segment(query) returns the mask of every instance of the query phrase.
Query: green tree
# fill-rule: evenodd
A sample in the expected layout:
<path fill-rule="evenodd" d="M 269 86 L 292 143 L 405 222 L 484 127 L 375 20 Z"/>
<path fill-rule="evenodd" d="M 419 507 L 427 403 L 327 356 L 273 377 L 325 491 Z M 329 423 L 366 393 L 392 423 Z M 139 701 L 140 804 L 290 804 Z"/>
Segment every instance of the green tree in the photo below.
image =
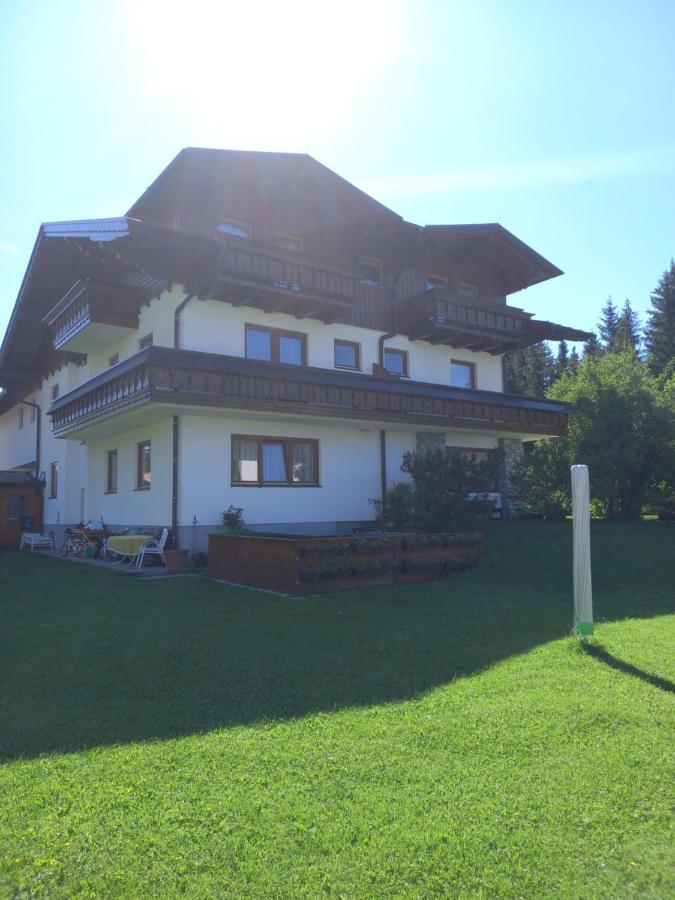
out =
<path fill-rule="evenodd" d="M 645 342 L 648 363 L 652 372 L 658 374 L 664 371 L 675 357 L 675 262 L 671 260 L 670 268 L 665 271 L 651 297 L 651 308 L 645 332 Z"/>
<path fill-rule="evenodd" d="M 628 299 L 626 299 L 621 313 L 618 318 L 616 330 L 614 335 L 613 344 L 609 349 L 613 350 L 617 352 L 622 352 L 627 350 L 639 354 L 641 341 L 640 334 L 640 323 L 637 315 L 633 310 Z"/>
<path fill-rule="evenodd" d="M 593 331 L 590 338 L 585 343 L 583 349 L 583 358 L 596 358 L 601 354 L 602 350 L 596 334 Z"/>
<path fill-rule="evenodd" d="M 557 355 L 553 367 L 553 377 L 551 381 L 552 384 L 569 371 L 569 353 L 567 341 L 563 340 L 559 342 Z"/>
<path fill-rule="evenodd" d="M 514 352 L 504 357 L 505 392 L 509 393 L 544 398 L 552 376 L 553 358 L 547 344 L 539 342 L 530 346 Z"/>
<path fill-rule="evenodd" d="M 610 294 L 602 310 L 599 326 L 600 342 L 603 350 L 612 350 L 616 349 L 616 336 L 619 325 L 619 314 Z"/>
<path fill-rule="evenodd" d="M 569 360 L 568 369 L 569 373 L 573 375 L 576 374 L 581 363 L 577 349 L 574 346 L 569 356 Z"/>
<path fill-rule="evenodd" d="M 605 353 L 599 358 L 585 357 L 576 375 L 567 374 L 551 387 L 549 397 L 573 406 L 567 437 L 559 440 L 538 442 L 523 459 L 514 483 L 517 499 L 531 510 L 549 515 L 561 514 L 569 509 L 569 465 L 581 463 L 589 466 L 592 497 L 611 519 L 636 518 L 647 501 L 664 511 L 675 506 L 675 363 L 658 378 L 652 376 L 647 365 L 630 351 Z"/>

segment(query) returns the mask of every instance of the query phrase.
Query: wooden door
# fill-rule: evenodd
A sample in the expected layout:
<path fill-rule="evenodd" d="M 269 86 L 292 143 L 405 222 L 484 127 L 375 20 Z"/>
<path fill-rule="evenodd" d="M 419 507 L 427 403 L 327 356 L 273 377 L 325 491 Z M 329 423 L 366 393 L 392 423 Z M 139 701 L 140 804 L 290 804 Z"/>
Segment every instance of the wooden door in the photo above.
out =
<path fill-rule="evenodd" d="M 22 530 L 30 530 L 36 532 L 42 530 L 41 511 L 41 495 L 30 486 L 0 486 L 0 549 L 19 547 Z M 31 529 L 22 529 L 22 520 L 27 518 L 33 519 Z"/>

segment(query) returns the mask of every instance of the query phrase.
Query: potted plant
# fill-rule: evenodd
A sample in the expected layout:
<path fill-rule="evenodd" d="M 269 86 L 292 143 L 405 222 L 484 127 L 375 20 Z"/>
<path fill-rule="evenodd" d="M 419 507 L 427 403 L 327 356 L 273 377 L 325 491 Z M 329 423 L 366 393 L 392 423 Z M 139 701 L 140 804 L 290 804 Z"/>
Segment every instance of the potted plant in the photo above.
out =
<path fill-rule="evenodd" d="M 166 561 L 166 566 L 168 574 L 174 574 L 187 568 L 187 559 L 188 551 L 183 549 L 174 548 L 174 549 L 165 550 L 164 554 Z"/>

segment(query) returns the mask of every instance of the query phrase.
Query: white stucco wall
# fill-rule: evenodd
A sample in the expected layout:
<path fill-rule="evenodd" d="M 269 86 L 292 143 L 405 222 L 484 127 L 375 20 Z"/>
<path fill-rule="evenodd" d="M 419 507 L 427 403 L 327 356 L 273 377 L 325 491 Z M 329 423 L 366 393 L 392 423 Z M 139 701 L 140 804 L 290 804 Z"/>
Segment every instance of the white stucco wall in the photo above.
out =
<path fill-rule="evenodd" d="M 334 342 L 336 338 L 360 343 L 363 374 L 372 374 L 373 364 L 378 362 L 378 339 L 383 332 L 336 323 L 329 325 L 310 319 L 297 319 L 293 316 L 277 313 L 272 315 L 250 307 L 236 308 L 224 302 L 192 300 L 185 308 L 181 317 L 181 348 L 242 357 L 245 351 L 245 323 L 300 332 L 307 334 L 307 363 L 312 366 L 334 370 Z M 503 391 L 501 357 L 417 341 L 412 342 L 399 335 L 386 341 L 385 346 L 408 351 L 409 357 L 409 377 L 414 380 L 450 385 L 450 359 L 476 363 L 477 389 Z"/>
<path fill-rule="evenodd" d="M 88 441 L 86 446 L 88 459 L 88 498 L 87 502 L 88 518 L 98 520 L 101 516 L 108 525 L 137 525 L 148 526 L 171 525 L 172 470 L 172 421 L 168 418 L 162 422 L 133 430 L 121 432 L 113 438 L 97 441 Z M 139 442 L 151 440 L 151 486 L 149 490 L 136 490 L 137 468 L 137 447 Z M 117 448 L 118 484 L 116 493 L 106 493 L 107 469 L 107 451 Z"/>
<path fill-rule="evenodd" d="M 244 508 L 244 519 L 248 524 L 364 520 L 373 519 L 373 507 L 369 500 L 380 495 L 379 431 L 331 426 L 313 422 L 292 424 L 222 416 L 217 417 L 180 416 L 180 486 L 179 519 L 181 525 L 190 525 L 195 515 L 201 525 L 220 525 L 222 511 L 231 504 Z M 231 485 L 231 434 L 258 435 L 318 439 L 321 487 L 239 487 Z"/>

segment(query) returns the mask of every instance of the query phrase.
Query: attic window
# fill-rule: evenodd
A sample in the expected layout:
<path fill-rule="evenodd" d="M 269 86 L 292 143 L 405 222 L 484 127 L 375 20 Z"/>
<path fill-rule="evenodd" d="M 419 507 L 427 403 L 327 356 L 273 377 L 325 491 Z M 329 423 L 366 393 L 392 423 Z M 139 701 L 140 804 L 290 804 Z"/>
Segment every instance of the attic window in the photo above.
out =
<path fill-rule="evenodd" d="M 382 285 L 383 278 L 382 273 L 382 261 L 376 258 L 365 256 L 358 256 L 356 268 L 359 274 L 361 283 L 378 286 Z"/>
<path fill-rule="evenodd" d="M 243 238 L 250 238 L 251 234 L 251 230 L 249 226 L 235 220 L 221 220 L 218 225 L 217 231 L 222 234 Z"/>
<path fill-rule="evenodd" d="M 438 275 L 427 274 L 426 279 L 426 286 L 427 290 L 434 289 L 441 289 L 448 290 L 448 281 L 447 277 Z"/>
<path fill-rule="evenodd" d="M 457 291 L 461 296 L 473 299 L 478 299 L 479 295 L 479 289 L 478 285 L 474 283 L 464 282 L 459 281 L 457 287 Z"/>
<path fill-rule="evenodd" d="M 291 251 L 301 253 L 304 249 L 304 241 L 302 237 L 297 236 L 285 233 L 277 233 L 275 236 L 275 242 L 280 248 Z"/>

